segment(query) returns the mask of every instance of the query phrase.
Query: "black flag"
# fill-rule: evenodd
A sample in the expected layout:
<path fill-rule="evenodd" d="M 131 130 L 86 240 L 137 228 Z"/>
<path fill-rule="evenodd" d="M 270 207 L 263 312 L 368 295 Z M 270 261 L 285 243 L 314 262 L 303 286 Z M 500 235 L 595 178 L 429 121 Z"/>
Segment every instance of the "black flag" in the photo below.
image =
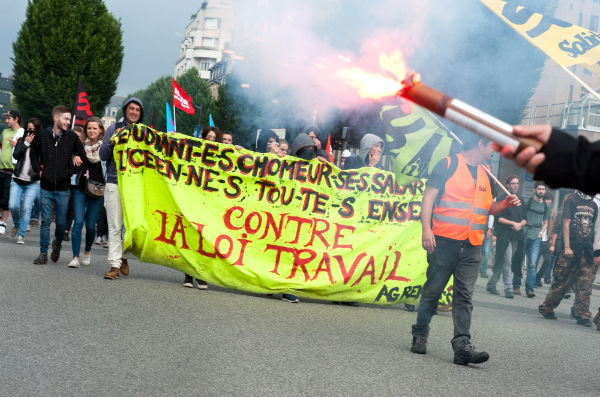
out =
<path fill-rule="evenodd" d="M 76 125 L 83 126 L 88 118 L 92 117 L 93 115 L 90 104 L 87 98 L 87 94 L 80 78 L 78 86 L 72 111 L 72 127 Z"/>

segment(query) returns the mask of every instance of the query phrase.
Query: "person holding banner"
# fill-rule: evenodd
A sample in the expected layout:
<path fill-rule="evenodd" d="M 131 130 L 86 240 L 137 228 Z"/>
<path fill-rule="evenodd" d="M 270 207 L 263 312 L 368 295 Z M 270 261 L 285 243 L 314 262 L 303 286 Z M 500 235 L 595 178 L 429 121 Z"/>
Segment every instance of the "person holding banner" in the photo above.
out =
<path fill-rule="evenodd" d="M 493 201 L 492 184 L 483 164 L 488 161 L 493 149 L 492 143 L 470 135 L 463 143 L 463 151 L 457 155 L 442 159 L 435 167 L 427 183 L 422 202 L 421 214 L 422 230 L 422 246 L 427 251 L 428 269 L 428 277 L 424 286 L 418 310 L 417 321 L 412 327 L 413 341 L 410 349 L 412 353 L 425 354 L 430 329 L 429 325 L 433 316 L 440 296 L 451 276 L 454 276 L 453 316 L 454 328 L 454 335 L 452 342 L 454 353 L 454 363 L 460 365 L 479 364 L 489 360 L 488 352 L 477 352 L 471 342 L 470 328 L 472 312 L 472 296 L 482 254 L 481 249 L 487 216 L 496 214 L 508 208 L 520 205 L 520 201 L 516 195 L 511 195 L 501 201 Z"/>
<path fill-rule="evenodd" d="M 136 123 L 142 123 L 144 114 L 143 105 L 140 99 L 135 97 L 129 97 L 122 108 L 123 112 L 124 121 L 109 126 L 106 132 L 100 148 L 100 159 L 106 162 L 106 180 L 104 200 L 104 205 L 106 209 L 109 234 L 108 241 L 109 245 L 108 252 L 108 261 L 110 265 L 110 269 L 104 276 L 104 278 L 113 280 L 119 278 L 119 272 L 125 276 L 129 275 L 129 269 L 127 259 L 123 257 L 123 245 L 121 237 L 124 219 L 120 194 L 118 183 L 116 165 L 113 154 L 114 144 L 111 139 L 117 130 L 122 127 Z"/>
<path fill-rule="evenodd" d="M 208 126 L 203 129 L 201 135 L 202 139 L 207 141 L 223 143 L 223 133 L 218 127 L 214 126 Z M 184 277 L 183 287 L 188 288 L 193 288 L 194 285 L 192 276 L 186 273 Z M 206 281 L 197 278 L 197 288 L 203 290 L 209 289 Z"/>

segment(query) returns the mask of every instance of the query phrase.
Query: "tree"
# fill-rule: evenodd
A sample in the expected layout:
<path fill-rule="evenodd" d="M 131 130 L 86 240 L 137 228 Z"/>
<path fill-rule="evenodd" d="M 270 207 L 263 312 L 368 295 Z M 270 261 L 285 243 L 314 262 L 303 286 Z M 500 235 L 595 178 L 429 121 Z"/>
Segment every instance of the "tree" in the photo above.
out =
<path fill-rule="evenodd" d="M 14 56 L 14 94 L 25 117 L 36 116 L 46 124 L 51 123 L 51 110 L 55 105 L 63 104 L 69 107 L 73 104 L 79 78 L 83 81 L 92 110 L 99 114 L 109 102 L 116 90 L 116 82 L 121 70 L 123 51 L 121 23 L 107 9 L 102 0 L 29 0 L 26 12 L 26 18 L 13 46 Z"/>
<path fill-rule="evenodd" d="M 202 110 L 196 109 L 195 114 L 191 115 L 177 109 L 176 120 L 176 127 L 177 131 L 185 134 L 192 135 L 195 125 L 208 125 L 208 115 L 214 111 L 214 101 L 211 95 L 207 82 L 200 78 L 197 68 L 191 68 L 176 79 L 178 83 L 187 94 L 191 96 L 193 105 L 200 106 Z M 172 109 L 172 104 L 173 92 L 171 76 L 162 76 L 151 84 L 146 88 L 135 92 L 127 97 L 134 96 L 139 98 L 142 102 L 144 106 L 144 123 L 150 125 L 151 118 L 153 111 L 155 113 L 154 124 L 154 128 L 161 131 L 165 131 L 166 127 L 166 118 L 165 103 L 168 103 Z"/>

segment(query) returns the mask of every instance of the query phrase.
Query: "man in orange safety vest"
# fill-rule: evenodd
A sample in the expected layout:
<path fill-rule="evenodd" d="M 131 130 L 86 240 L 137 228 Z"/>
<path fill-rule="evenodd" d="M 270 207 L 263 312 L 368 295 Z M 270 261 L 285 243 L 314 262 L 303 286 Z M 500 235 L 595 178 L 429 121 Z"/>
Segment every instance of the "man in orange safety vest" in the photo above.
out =
<path fill-rule="evenodd" d="M 475 282 L 477 278 L 487 217 L 500 212 L 507 208 L 520 205 L 518 197 L 510 194 L 504 201 L 495 202 L 492 190 L 492 185 L 484 166 L 493 151 L 492 143 L 471 134 L 463 143 L 463 151 L 457 155 L 444 158 L 435 166 L 427 183 L 422 203 L 421 213 L 422 231 L 422 246 L 427 252 L 428 268 L 427 273 L 428 277 L 424 286 L 419 306 L 416 324 L 412 326 L 413 341 L 410 351 L 425 355 L 430 322 L 435 310 L 439 297 L 452 275 L 454 276 L 453 301 L 454 338 L 452 340 L 455 364 L 483 363 L 489 359 L 488 353 L 475 351 L 471 342 L 470 329 L 472 310 L 472 295 Z"/>

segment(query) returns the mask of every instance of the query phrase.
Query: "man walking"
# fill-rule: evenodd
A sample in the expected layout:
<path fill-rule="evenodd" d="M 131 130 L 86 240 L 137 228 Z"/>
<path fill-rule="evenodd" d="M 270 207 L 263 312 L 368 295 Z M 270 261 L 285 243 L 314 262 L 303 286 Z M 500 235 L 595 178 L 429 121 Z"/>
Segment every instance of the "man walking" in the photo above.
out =
<path fill-rule="evenodd" d="M 556 219 L 557 214 L 553 207 L 553 202 L 554 198 L 552 193 L 547 192 L 543 198 L 547 206 L 550 210 L 550 219 L 545 233 L 543 234 L 542 238 L 540 254 L 542 258 L 542 264 L 536 276 L 536 287 L 542 287 L 542 277 L 545 284 L 550 284 L 551 274 L 554 264 L 554 246 L 553 229 Z"/>
<path fill-rule="evenodd" d="M 565 198 L 561 217 L 562 227 L 562 233 L 558 238 L 556 245 L 556 251 L 559 255 L 554 269 L 551 287 L 542 305 L 539 306 L 539 311 L 545 319 L 556 319 L 553 309 L 557 307 L 573 284 L 575 293 L 574 312 L 578 325 L 591 327 L 591 314 L 589 307 L 593 283 L 595 279 L 595 264 L 593 256 L 594 230 L 598 209 L 591 197 L 581 192 L 577 191 Z M 558 218 L 556 227 L 561 227 Z"/>
<path fill-rule="evenodd" d="M 1 213 L 0 218 L 0 234 L 6 234 L 6 222 L 8 221 L 9 211 L 10 188 L 12 173 L 14 167 L 12 154 L 18 138 L 23 135 L 23 130 L 20 126 L 21 122 L 21 116 L 19 112 L 14 110 L 9 110 L 7 113 L 3 114 L 8 128 L 3 131 L 1 135 L 0 151 L 0 209 Z M 14 232 L 10 237 L 15 237 Z"/>
<path fill-rule="evenodd" d="M 54 206 L 55 222 L 55 237 L 52 243 L 51 261 L 57 262 L 60 256 L 61 246 L 64 236 L 66 217 L 70 192 L 70 181 L 73 168 L 71 164 L 78 166 L 82 164 L 82 158 L 85 158 L 85 150 L 78 136 L 69 129 L 71 118 L 70 109 L 62 105 L 53 107 L 52 113 L 53 125 L 41 131 L 33 142 L 30 152 L 31 163 L 33 168 L 41 177 L 40 204 L 42 219 L 40 231 L 40 255 L 34 260 L 34 264 L 42 265 L 47 263 L 47 255 L 52 217 Z"/>
<path fill-rule="evenodd" d="M 481 249 L 487 216 L 520 204 L 518 198 L 512 195 L 501 201 L 494 202 L 490 180 L 482 164 L 488 160 L 493 150 L 490 142 L 471 136 L 463 143 L 463 150 L 460 154 L 443 159 L 436 165 L 427 184 L 422 203 L 421 219 L 422 223 L 422 244 L 428 255 L 428 276 L 419 306 L 416 324 L 412 326 L 413 341 L 410 351 L 425 355 L 431 320 L 440 295 L 452 275 L 454 276 L 453 318 L 454 326 L 454 337 L 452 341 L 455 364 L 464 365 L 471 363 L 483 363 L 489 359 L 488 353 L 475 351 L 471 342 L 470 329 L 472 310 L 472 295 L 481 259 Z"/>
<path fill-rule="evenodd" d="M 524 234 L 524 249 L 526 254 L 527 264 L 527 273 L 525 285 L 526 295 L 529 299 L 535 297 L 534 289 L 536 281 L 537 264 L 539 259 L 542 239 L 543 235 L 546 233 L 550 216 L 550 210 L 543 199 L 543 197 L 546 192 L 546 188 L 543 182 L 535 182 L 534 187 L 534 196 L 529 198 L 525 207 L 526 217 L 526 222 Z M 515 276 L 513 280 L 513 287 L 520 290 L 521 279 Z"/>
<path fill-rule="evenodd" d="M 523 244 L 522 229 L 526 222 L 522 207 L 514 207 L 503 212 L 501 216 L 497 216 L 494 228 L 496 235 L 496 248 L 495 261 L 493 269 L 493 273 L 488 282 L 486 289 L 488 293 L 498 295 L 496 285 L 501 275 L 502 275 L 504 286 L 505 298 L 514 299 L 513 288 L 513 271 L 517 268 L 519 269 L 517 274 L 520 275 L 520 268 L 522 264 L 523 254 Z M 515 175 L 510 175 L 506 180 L 506 185 L 510 193 L 520 199 L 517 195 L 519 188 L 519 178 Z M 503 195 L 499 200 L 501 201 L 507 196 Z"/>
<path fill-rule="evenodd" d="M 118 183 L 116 165 L 113 153 L 114 145 L 110 140 L 119 128 L 143 121 L 143 108 L 141 100 L 132 96 L 125 103 L 123 107 L 123 113 L 124 121 L 116 124 L 112 124 L 106 131 L 100 150 L 100 156 L 101 160 L 106 161 L 106 182 L 104 199 L 109 233 L 108 236 L 108 261 L 111 269 L 104 275 L 104 279 L 118 279 L 120 273 L 126 276 L 129 274 L 129 269 L 127 259 L 123 257 L 123 246 L 121 237 L 124 219 L 119 188 Z"/>

